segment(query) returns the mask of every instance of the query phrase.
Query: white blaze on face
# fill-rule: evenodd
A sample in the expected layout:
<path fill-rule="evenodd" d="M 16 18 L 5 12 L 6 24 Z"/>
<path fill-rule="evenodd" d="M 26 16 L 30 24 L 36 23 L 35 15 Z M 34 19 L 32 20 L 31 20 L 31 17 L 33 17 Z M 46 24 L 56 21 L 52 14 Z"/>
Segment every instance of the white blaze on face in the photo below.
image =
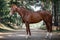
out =
<path fill-rule="evenodd" d="M 11 17 L 12 13 L 11 10 L 9 14 Z"/>

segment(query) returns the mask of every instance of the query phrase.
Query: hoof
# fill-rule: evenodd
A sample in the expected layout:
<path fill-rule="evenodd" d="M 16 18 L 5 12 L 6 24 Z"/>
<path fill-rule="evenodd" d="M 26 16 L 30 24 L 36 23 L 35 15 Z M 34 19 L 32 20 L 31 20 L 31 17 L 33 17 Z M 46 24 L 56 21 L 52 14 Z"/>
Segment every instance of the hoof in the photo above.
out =
<path fill-rule="evenodd" d="M 49 36 L 49 39 L 52 39 L 52 36 Z"/>
<path fill-rule="evenodd" d="M 45 38 L 51 39 L 52 37 L 52 33 L 47 32 L 47 34 Z"/>
<path fill-rule="evenodd" d="M 31 38 L 31 36 L 30 35 L 26 35 L 26 39 Z"/>
<path fill-rule="evenodd" d="M 45 39 L 52 39 L 52 36 L 45 36 Z"/>
<path fill-rule="evenodd" d="M 45 36 L 46 39 L 50 37 L 46 36 Z"/>
<path fill-rule="evenodd" d="M 50 39 L 52 39 L 52 33 L 50 33 L 49 38 Z"/>

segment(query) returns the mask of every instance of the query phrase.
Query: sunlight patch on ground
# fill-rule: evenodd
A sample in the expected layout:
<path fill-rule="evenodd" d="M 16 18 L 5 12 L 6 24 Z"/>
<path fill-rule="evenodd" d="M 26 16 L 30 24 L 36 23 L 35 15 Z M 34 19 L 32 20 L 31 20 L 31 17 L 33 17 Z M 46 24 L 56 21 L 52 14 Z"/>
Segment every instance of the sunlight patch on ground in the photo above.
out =
<path fill-rule="evenodd" d="M 3 29 L 10 30 L 14 30 L 10 28 L 9 28 L 1 23 L 0 24 L 0 28 Z"/>
<path fill-rule="evenodd" d="M 22 37 L 25 37 L 27 35 L 21 34 L 16 34 L 14 35 L 6 35 L 9 37 L 20 37 L 18 36 Z"/>
<path fill-rule="evenodd" d="M 0 35 L 7 34 L 13 34 L 11 33 L 0 33 Z"/>
<path fill-rule="evenodd" d="M 0 38 L 6 38 L 4 36 L 0 36 Z"/>

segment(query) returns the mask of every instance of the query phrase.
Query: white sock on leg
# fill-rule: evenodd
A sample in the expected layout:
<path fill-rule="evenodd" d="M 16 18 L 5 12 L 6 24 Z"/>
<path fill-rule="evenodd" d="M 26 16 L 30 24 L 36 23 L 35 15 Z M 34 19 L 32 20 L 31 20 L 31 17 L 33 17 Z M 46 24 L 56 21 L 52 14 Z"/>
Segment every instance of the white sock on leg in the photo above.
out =
<path fill-rule="evenodd" d="M 49 36 L 49 32 L 48 31 L 45 38 L 47 38 Z"/>
<path fill-rule="evenodd" d="M 50 33 L 49 36 L 49 38 L 52 38 L 52 33 Z"/>
<path fill-rule="evenodd" d="M 30 34 L 26 35 L 26 38 L 32 37 L 29 35 Z"/>

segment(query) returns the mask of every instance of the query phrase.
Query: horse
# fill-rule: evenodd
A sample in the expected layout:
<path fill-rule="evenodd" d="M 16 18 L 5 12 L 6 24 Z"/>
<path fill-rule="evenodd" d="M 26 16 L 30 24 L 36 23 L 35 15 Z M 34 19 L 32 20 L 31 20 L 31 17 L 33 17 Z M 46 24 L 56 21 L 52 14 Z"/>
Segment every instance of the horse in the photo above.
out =
<path fill-rule="evenodd" d="M 27 8 L 16 6 L 18 5 L 13 4 L 12 3 L 11 8 L 9 15 L 12 15 L 16 12 L 21 16 L 22 20 L 25 24 L 26 26 L 26 30 L 27 36 L 31 36 L 31 33 L 29 24 L 41 22 L 39 21 L 43 20 L 44 21 L 46 25 L 47 33 L 46 37 L 50 37 L 52 36 L 52 15 L 50 11 L 44 10 L 35 12 L 25 9 Z M 50 35 L 51 36 L 49 36 L 49 35 Z"/>

